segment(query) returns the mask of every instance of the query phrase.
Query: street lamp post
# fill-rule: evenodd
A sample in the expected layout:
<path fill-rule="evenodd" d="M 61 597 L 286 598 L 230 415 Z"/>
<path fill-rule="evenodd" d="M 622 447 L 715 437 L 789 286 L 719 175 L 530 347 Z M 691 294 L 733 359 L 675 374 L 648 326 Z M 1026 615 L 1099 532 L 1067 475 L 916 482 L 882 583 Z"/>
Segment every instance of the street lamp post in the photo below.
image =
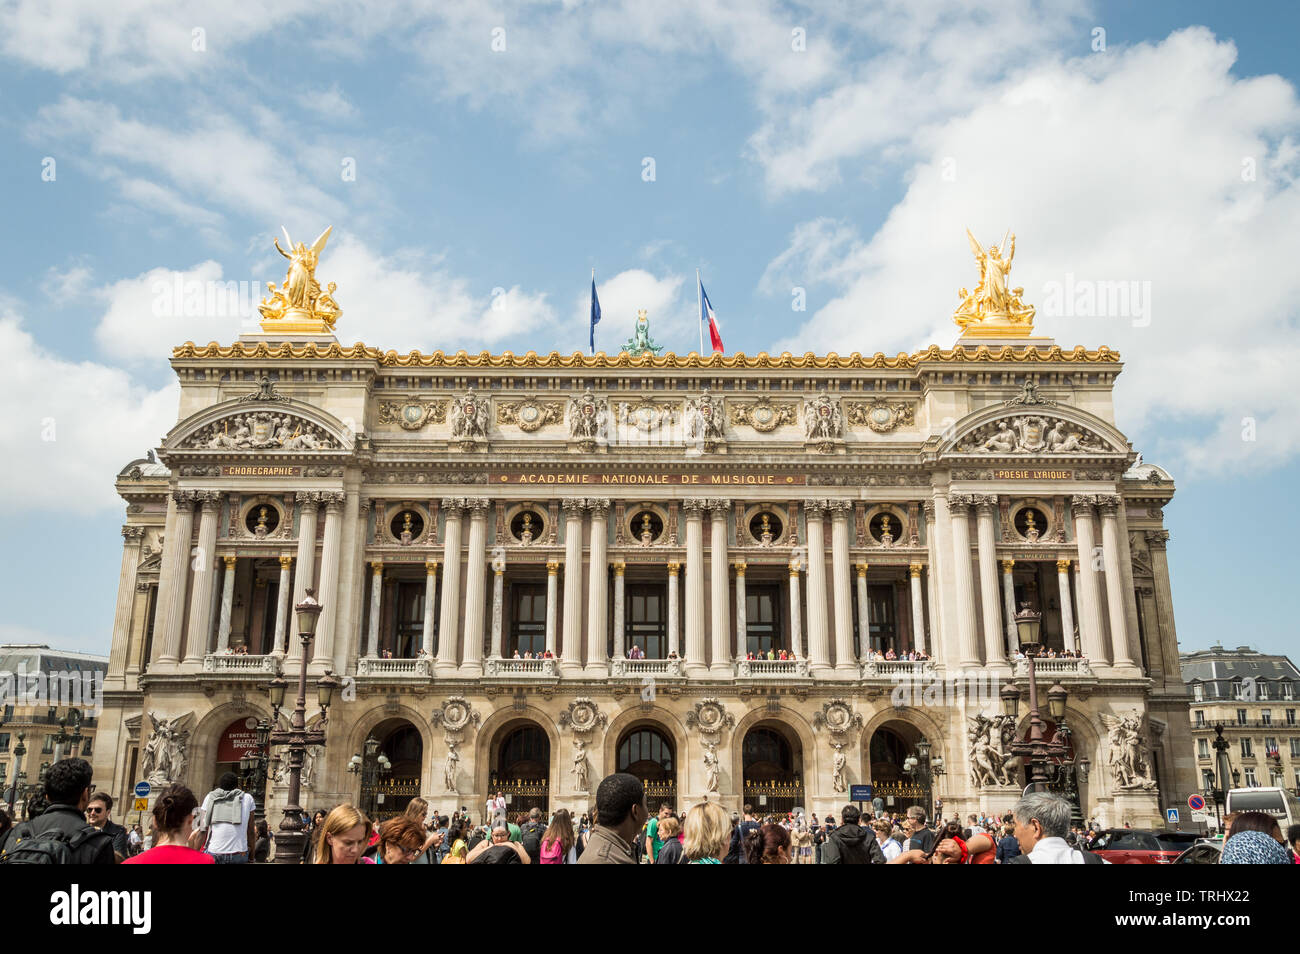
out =
<path fill-rule="evenodd" d="M 904 761 L 903 768 L 916 784 L 924 789 L 926 801 L 925 807 L 927 819 L 933 817 L 933 804 L 934 786 L 945 771 L 944 761 L 942 755 L 931 756 L 931 745 L 923 735 L 917 744 L 917 754 L 907 756 Z"/>
<path fill-rule="evenodd" d="M 1229 743 L 1223 736 L 1224 727 L 1221 722 L 1214 726 L 1215 738 L 1212 744 L 1215 752 L 1214 784 L 1209 786 L 1205 794 L 1207 798 L 1213 801 L 1216 811 L 1216 830 L 1222 831 L 1222 821 L 1223 809 L 1226 803 L 1226 780 L 1231 771 L 1227 753 L 1230 747 Z"/>
<path fill-rule="evenodd" d="M 1046 791 L 1051 778 L 1049 759 L 1065 759 L 1069 754 L 1067 738 L 1062 734 L 1061 726 L 1068 694 L 1059 684 L 1054 685 L 1048 692 L 1049 704 L 1057 728 L 1050 739 L 1045 738 L 1045 724 L 1040 715 L 1034 661 L 1041 649 L 1038 641 L 1041 624 L 1041 614 L 1030 609 L 1028 604 L 1024 603 L 1014 619 L 1021 649 L 1028 661 L 1028 677 L 1030 725 L 1026 738 L 1014 740 L 1009 747 L 1012 754 L 1021 757 L 1028 779 L 1025 793 Z M 1008 682 L 1001 691 L 1004 713 L 1017 722 L 1020 692 L 1014 682 Z"/>
<path fill-rule="evenodd" d="M 269 744 L 289 747 L 289 787 L 286 807 L 276 838 L 276 864 L 297 864 L 301 862 L 305 838 L 300 801 L 301 772 L 306 748 L 310 745 L 324 746 L 326 742 L 327 711 L 337 681 L 328 673 L 318 681 L 318 701 L 322 710 L 320 722 L 316 728 L 308 729 L 306 723 L 306 672 L 317 623 L 322 608 L 311 589 L 306 589 L 304 601 L 294 606 L 302 648 L 296 700 L 288 729 L 269 732 Z M 279 708 L 283 705 L 286 681 L 278 675 L 269 686 L 275 720 L 278 724 Z"/>
<path fill-rule="evenodd" d="M 16 819 L 15 810 L 15 799 L 20 788 L 25 785 L 26 775 L 22 767 L 23 759 L 26 753 L 25 740 L 25 733 L 19 732 L 17 738 L 17 743 L 14 749 L 15 763 L 14 773 L 8 799 L 8 808 L 11 819 Z"/>
<path fill-rule="evenodd" d="M 378 753 L 380 742 L 370 734 L 363 744 L 364 755 L 354 754 L 349 761 L 348 772 L 360 775 L 362 793 L 370 792 L 369 798 L 360 799 L 365 810 L 373 816 L 377 811 L 375 806 L 376 790 L 379 779 L 391 773 L 391 762 L 384 753 Z"/>
<path fill-rule="evenodd" d="M 261 822 L 265 817 L 265 792 L 268 779 L 269 758 L 268 747 L 272 726 L 268 720 L 259 719 L 255 726 L 256 749 L 255 754 L 246 754 L 240 761 L 240 768 L 243 779 L 242 785 L 255 796 L 254 819 Z"/>

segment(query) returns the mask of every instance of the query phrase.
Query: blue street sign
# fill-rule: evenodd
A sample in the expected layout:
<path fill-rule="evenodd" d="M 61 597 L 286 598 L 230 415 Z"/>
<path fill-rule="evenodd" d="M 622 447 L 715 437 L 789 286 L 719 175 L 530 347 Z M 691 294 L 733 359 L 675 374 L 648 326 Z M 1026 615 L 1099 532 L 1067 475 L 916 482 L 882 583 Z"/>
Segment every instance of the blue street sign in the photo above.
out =
<path fill-rule="evenodd" d="M 850 786 L 850 801 L 864 802 L 872 800 L 873 794 L 872 786 L 868 784 L 856 784 Z"/>
<path fill-rule="evenodd" d="M 139 781 L 134 788 L 134 795 L 138 798 L 146 798 L 150 795 L 151 789 L 151 785 L 146 781 Z"/>
<path fill-rule="evenodd" d="M 1166 811 L 1167 823 L 1176 824 L 1179 820 L 1179 812 L 1177 808 L 1168 808 Z"/>

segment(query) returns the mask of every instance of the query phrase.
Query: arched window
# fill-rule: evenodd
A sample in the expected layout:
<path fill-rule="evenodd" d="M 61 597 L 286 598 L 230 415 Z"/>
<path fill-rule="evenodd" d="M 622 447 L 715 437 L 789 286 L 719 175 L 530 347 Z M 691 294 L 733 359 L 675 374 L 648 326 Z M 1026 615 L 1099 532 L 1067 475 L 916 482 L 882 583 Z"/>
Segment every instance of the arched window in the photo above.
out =
<path fill-rule="evenodd" d="M 624 737 L 618 748 L 618 771 L 630 773 L 642 779 L 671 777 L 673 770 L 673 748 L 671 742 L 658 730 L 647 726 L 632 730 Z"/>

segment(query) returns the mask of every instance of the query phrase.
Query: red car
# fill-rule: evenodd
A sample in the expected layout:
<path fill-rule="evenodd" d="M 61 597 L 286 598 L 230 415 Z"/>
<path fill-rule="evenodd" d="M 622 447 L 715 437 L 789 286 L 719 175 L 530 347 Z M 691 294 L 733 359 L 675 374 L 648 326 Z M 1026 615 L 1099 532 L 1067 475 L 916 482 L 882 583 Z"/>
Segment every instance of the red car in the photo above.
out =
<path fill-rule="evenodd" d="M 1161 830 L 1109 829 L 1100 833 L 1092 847 L 1093 851 L 1112 864 L 1172 864 L 1181 853 L 1194 844 L 1200 836 L 1193 832 Z"/>

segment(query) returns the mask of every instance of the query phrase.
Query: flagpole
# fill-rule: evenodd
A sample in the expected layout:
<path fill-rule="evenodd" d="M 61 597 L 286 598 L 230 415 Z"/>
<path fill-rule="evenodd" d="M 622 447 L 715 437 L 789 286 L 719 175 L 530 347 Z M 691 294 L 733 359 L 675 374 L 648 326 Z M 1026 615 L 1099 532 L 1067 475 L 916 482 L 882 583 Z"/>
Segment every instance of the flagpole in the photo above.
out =
<path fill-rule="evenodd" d="M 697 300 L 699 311 L 699 353 L 702 358 L 703 352 L 703 339 L 702 335 L 703 329 L 704 314 L 702 300 L 702 284 L 700 278 L 699 268 L 697 268 Z"/>
<path fill-rule="evenodd" d="M 594 356 L 595 351 L 594 346 L 594 324 L 591 327 L 591 337 L 589 349 L 592 356 Z M 594 290 L 594 265 L 591 271 L 591 277 L 593 288 Z M 589 301 L 589 312 L 591 309 L 591 304 Z M 590 320 L 590 314 L 589 316 L 589 322 Z"/>

